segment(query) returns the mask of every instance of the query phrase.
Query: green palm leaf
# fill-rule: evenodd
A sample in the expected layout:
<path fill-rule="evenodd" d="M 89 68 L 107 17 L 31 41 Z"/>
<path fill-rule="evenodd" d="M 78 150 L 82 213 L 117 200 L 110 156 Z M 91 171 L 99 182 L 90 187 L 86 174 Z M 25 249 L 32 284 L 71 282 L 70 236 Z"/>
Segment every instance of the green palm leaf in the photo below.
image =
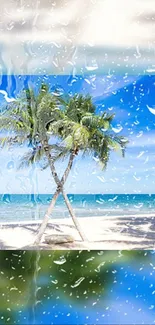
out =
<path fill-rule="evenodd" d="M 72 96 L 56 96 L 49 92 L 49 86 L 42 83 L 37 95 L 32 89 L 27 89 L 21 92 L 16 101 L 10 104 L 0 117 L 0 131 L 6 130 L 8 133 L 0 138 L 0 146 L 11 145 L 18 143 L 21 144 L 26 142 L 34 148 L 24 155 L 19 167 L 27 166 L 39 161 L 43 162 L 46 168 L 47 162 L 44 157 L 43 143 L 44 139 L 48 139 L 48 135 L 56 137 L 60 142 L 51 146 L 48 144 L 53 162 L 66 157 L 73 150 L 87 154 L 95 155 L 99 160 L 102 166 L 106 167 L 110 156 L 110 151 L 120 151 L 123 156 L 128 142 L 126 138 L 115 135 L 112 131 L 111 124 L 115 115 L 104 112 L 100 115 L 95 114 L 96 108 L 92 100 L 91 96 L 87 95 L 76 94 Z"/>
<path fill-rule="evenodd" d="M 26 168 L 40 161 L 44 156 L 44 150 L 41 148 L 32 148 L 34 149 L 30 149 L 27 153 L 25 153 L 21 159 L 19 164 L 18 169 Z"/>

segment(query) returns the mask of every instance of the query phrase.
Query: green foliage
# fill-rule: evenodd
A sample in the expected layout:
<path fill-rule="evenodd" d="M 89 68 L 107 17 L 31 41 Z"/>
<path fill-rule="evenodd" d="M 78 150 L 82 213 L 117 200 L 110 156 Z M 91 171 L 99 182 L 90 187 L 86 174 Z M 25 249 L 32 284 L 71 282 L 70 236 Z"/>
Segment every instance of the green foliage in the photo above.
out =
<path fill-rule="evenodd" d="M 92 102 L 91 96 L 88 95 L 86 96 L 80 94 L 76 94 L 71 98 L 70 98 L 68 102 L 66 104 L 66 115 L 72 120 L 76 122 L 80 123 L 80 122 L 82 118 L 86 113 L 90 113 L 94 114 L 95 112 L 95 107 Z"/>
<path fill-rule="evenodd" d="M 151 251 L 115 251 L 65 251 L 19 251 L 0 250 L 0 294 L 1 298 L 0 311 L 0 315 L 5 315 L 8 307 L 10 310 L 7 317 L 13 316 L 14 312 L 25 307 L 31 307 L 36 302 L 35 299 L 43 304 L 46 302 L 48 297 L 55 299 L 59 295 L 61 299 L 69 301 L 73 304 L 84 304 L 90 306 L 90 301 L 101 297 L 102 304 L 106 304 L 107 292 L 115 287 L 114 283 L 121 268 L 130 265 L 133 269 L 138 271 L 141 266 L 148 268 L 151 261 Z M 41 288 L 37 292 L 36 297 L 35 277 L 37 277 L 37 285 Z M 46 281 L 40 282 L 42 278 Z"/>
<path fill-rule="evenodd" d="M 115 132 L 112 132 L 111 124 L 115 115 L 109 115 L 106 111 L 100 116 L 95 114 L 95 107 L 90 96 L 85 96 L 76 94 L 67 101 L 60 97 L 57 98 L 61 106 L 62 118 L 56 121 L 49 124 L 49 129 L 53 135 L 61 139 L 63 144 L 68 148 L 68 150 L 82 151 L 86 154 L 93 153 L 98 159 L 104 169 L 107 165 L 111 151 L 120 151 L 123 157 L 128 140 L 121 136 L 115 136 Z"/>
<path fill-rule="evenodd" d="M 27 89 L 23 91 L 15 102 L 11 103 L 5 112 L 0 118 L 0 131 L 7 131 L 7 135 L 1 138 L 0 139 L 0 146 L 12 145 L 17 143 L 21 144 L 26 143 L 32 148 L 29 152 L 25 154 L 21 162 L 20 166 L 25 167 L 38 161 L 44 161 L 44 169 L 48 164 L 44 158 L 44 151 L 42 146 L 44 139 L 47 139 L 48 132 L 58 139 L 57 149 L 54 147 L 50 147 L 51 153 L 54 161 L 66 157 L 72 149 L 77 153 L 81 151 L 88 154 L 92 154 L 97 157 L 103 168 L 105 168 L 109 159 L 111 151 L 120 151 L 124 157 L 126 145 L 128 141 L 123 137 L 116 136 L 112 131 L 111 124 L 115 115 L 110 115 L 105 112 L 100 116 L 95 114 L 95 109 L 91 96 L 87 95 L 76 94 L 71 97 L 68 96 L 67 100 L 60 96 L 56 96 L 50 93 L 49 86 L 43 83 L 36 95 L 32 89 Z"/>

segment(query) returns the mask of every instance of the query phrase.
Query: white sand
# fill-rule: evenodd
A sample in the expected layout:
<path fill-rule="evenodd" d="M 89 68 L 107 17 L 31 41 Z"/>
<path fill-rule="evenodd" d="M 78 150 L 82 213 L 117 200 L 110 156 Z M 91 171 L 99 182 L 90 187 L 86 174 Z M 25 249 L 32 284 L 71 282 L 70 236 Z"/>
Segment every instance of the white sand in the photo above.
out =
<path fill-rule="evenodd" d="M 71 234 L 75 239 L 74 243 L 70 243 L 63 245 L 46 245 L 44 242 L 44 236 L 40 248 L 43 249 L 99 249 L 113 250 L 134 249 L 155 249 L 155 215 L 140 215 L 142 216 L 108 217 L 99 217 L 79 218 L 79 221 L 84 232 L 88 239 L 88 242 L 82 243 L 78 234 L 73 224 L 71 219 L 56 219 L 49 222 L 45 235 L 50 234 Z M 36 249 L 32 245 L 34 241 L 36 232 L 41 221 L 31 221 L 33 222 L 7 223 L 0 224 L 0 249 Z"/>

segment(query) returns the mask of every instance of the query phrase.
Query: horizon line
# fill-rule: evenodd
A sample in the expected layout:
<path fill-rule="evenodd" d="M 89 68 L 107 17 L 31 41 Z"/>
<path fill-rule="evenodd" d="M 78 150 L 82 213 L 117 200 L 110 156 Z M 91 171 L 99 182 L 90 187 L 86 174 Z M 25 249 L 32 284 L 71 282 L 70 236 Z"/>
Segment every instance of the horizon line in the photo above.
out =
<path fill-rule="evenodd" d="M 152 196 L 150 195 L 155 195 L 155 193 L 67 193 L 67 195 L 147 195 Z M 7 195 L 31 195 L 29 196 L 35 195 L 33 196 L 42 195 L 54 195 L 54 193 L 0 193 L 0 195 L 4 196 Z M 58 194 L 61 195 L 62 195 L 62 193 Z"/>

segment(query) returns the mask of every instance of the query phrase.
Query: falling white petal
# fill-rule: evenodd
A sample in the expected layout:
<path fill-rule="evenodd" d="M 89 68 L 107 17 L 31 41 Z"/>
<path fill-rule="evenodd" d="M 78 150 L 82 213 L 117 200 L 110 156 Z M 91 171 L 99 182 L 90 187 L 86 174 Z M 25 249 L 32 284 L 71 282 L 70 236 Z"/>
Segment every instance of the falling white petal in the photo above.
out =
<path fill-rule="evenodd" d="M 112 130 L 116 133 L 118 133 L 122 131 L 123 129 L 123 127 L 121 126 L 116 127 L 118 128 L 114 128 L 113 126 Z"/>
<path fill-rule="evenodd" d="M 5 100 L 9 103 L 15 101 L 15 98 L 9 98 L 7 92 L 4 90 L 0 90 L 0 92 L 3 96 L 4 95 Z"/>
<path fill-rule="evenodd" d="M 149 107 L 147 104 L 147 107 L 151 113 L 155 115 L 155 107 L 151 108 L 153 107 Z"/>
<path fill-rule="evenodd" d="M 56 264 L 61 265 L 65 263 L 66 261 L 66 259 L 64 258 L 62 258 L 59 260 L 52 261 Z"/>
<path fill-rule="evenodd" d="M 82 277 L 80 278 L 76 281 L 74 285 L 71 285 L 72 288 L 74 288 L 80 285 L 81 283 L 85 278 L 86 277 Z"/>

